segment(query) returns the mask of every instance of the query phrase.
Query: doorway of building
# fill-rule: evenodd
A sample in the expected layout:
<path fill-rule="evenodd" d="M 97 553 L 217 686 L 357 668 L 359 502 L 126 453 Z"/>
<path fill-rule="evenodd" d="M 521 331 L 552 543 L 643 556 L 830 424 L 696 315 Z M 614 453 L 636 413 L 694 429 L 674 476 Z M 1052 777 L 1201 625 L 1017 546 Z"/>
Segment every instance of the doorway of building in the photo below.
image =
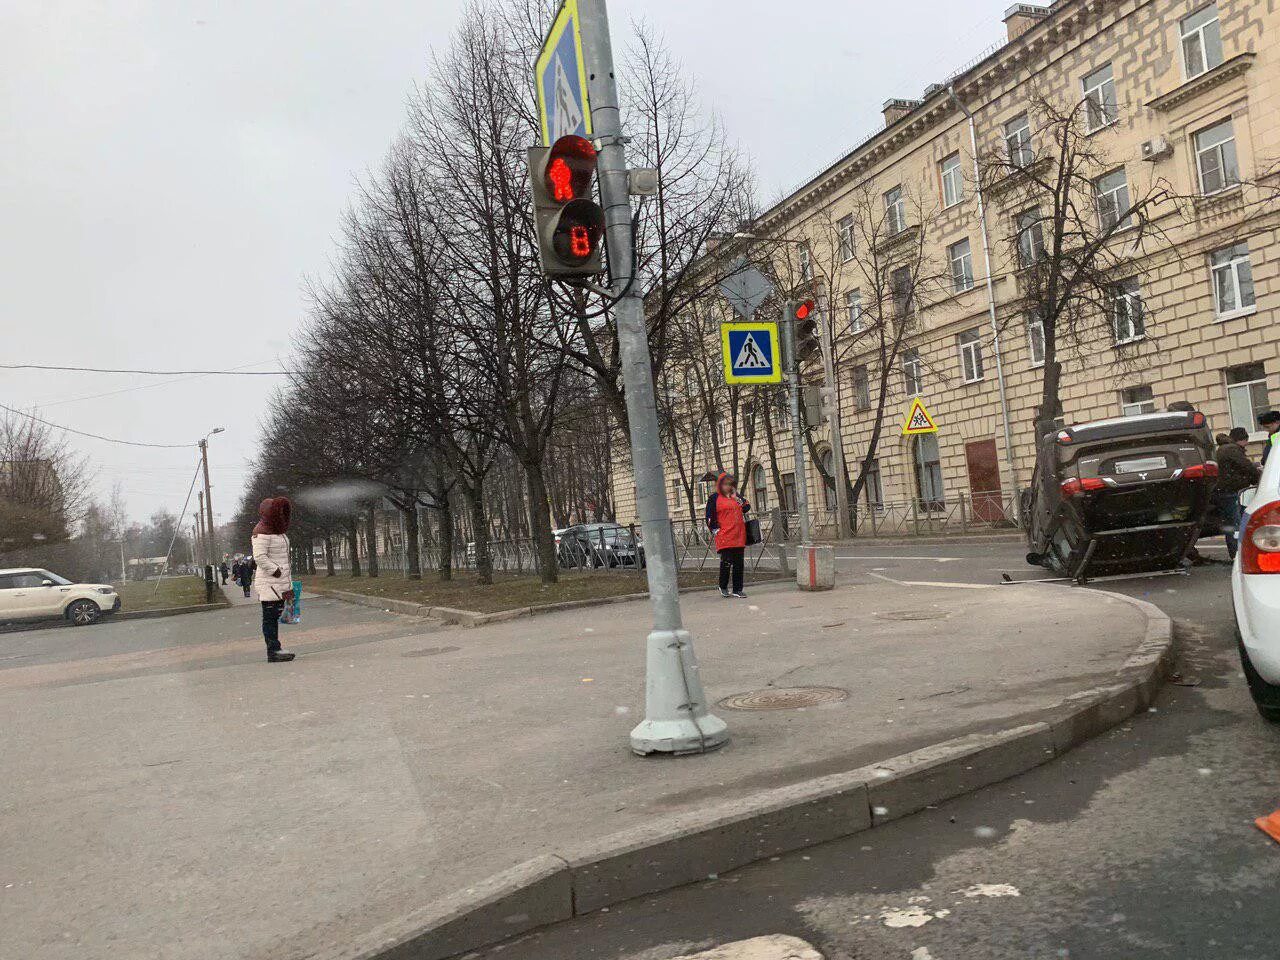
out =
<path fill-rule="evenodd" d="M 1004 508 L 996 441 L 991 439 L 966 443 L 965 450 L 974 520 L 992 523 L 1007 520 Z"/>

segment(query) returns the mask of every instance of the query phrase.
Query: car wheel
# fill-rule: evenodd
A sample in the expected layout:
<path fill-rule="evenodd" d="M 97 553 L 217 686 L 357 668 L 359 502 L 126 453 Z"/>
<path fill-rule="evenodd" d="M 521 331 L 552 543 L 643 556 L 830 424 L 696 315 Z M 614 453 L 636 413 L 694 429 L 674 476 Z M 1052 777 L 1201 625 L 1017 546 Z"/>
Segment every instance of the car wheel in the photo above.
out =
<path fill-rule="evenodd" d="M 1251 696 L 1260 715 L 1269 722 L 1280 724 L 1280 686 L 1270 684 L 1257 673 L 1238 634 L 1237 641 L 1243 670 Z"/>
<path fill-rule="evenodd" d="M 90 625 L 98 621 L 101 616 L 101 610 L 96 603 L 90 600 L 78 600 L 70 604 L 66 611 L 66 615 L 73 625 L 78 626 Z"/>

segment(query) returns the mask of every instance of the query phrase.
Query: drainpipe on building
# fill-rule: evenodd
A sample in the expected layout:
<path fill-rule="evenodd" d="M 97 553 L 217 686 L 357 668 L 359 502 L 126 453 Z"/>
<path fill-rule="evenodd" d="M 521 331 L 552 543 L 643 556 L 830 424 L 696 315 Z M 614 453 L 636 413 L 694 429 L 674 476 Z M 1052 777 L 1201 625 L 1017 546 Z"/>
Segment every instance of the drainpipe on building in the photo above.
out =
<path fill-rule="evenodd" d="M 950 98 L 967 119 L 971 143 L 976 200 L 980 225 L 989 313 L 995 357 L 999 398 L 1005 443 L 1006 462 L 1013 490 L 1012 511 L 1016 521 L 1020 510 L 1020 489 L 1013 448 L 998 322 L 991 262 L 989 238 L 979 161 L 975 119 L 973 114 L 956 94 L 954 84 L 948 84 L 947 91 Z"/>

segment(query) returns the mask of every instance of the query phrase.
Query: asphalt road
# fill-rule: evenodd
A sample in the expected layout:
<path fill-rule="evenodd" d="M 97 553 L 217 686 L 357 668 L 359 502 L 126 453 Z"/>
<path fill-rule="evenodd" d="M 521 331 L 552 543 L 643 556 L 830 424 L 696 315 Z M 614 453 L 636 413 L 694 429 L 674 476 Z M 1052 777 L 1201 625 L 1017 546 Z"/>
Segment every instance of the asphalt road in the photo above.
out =
<path fill-rule="evenodd" d="M 992 960 L 1026 958 L 1274 960 L 1280 953 L 1280 847 L 1257 830 L 1252 820 L 1280 806 L 1280 730 L 1266 725 L 1252 708 L 1236 658 L 1226 567 L 1198 567 L 1188 576 L 1111 582 L 1100 586 L 1159 604 L 1177 622 L 1179 670 L 1194 687 L 1167 683 L 1152 711 L 1032 772 L 882 828 L 562 924 L 483 953 L 484 958 L 661 960 L 710 946 L 766 934 L 791 934 L 809 941 L 835 960 Z M 1033 576 L 1016 543 L 842 548 L 840 566 L 905 581 L 995 582 L 1002 571 Z"/>

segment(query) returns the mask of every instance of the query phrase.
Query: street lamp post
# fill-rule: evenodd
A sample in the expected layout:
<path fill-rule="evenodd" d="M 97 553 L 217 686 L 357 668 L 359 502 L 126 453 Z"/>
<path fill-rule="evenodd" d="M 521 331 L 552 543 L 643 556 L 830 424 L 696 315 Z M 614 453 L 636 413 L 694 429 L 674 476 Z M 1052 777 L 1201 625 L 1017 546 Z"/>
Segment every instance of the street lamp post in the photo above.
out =
<path fill-rule="evenodd" d="M 206 549 L 209 564 L 217 564 L 217 542 L 215 533 L 208 462 L 208 437 L 225 432 L 225 428 L 219 427 L 213 429 L 203 438 L 199 442 L 202 460 L 204 503 L 204 508 L 206 512 Z"/>

